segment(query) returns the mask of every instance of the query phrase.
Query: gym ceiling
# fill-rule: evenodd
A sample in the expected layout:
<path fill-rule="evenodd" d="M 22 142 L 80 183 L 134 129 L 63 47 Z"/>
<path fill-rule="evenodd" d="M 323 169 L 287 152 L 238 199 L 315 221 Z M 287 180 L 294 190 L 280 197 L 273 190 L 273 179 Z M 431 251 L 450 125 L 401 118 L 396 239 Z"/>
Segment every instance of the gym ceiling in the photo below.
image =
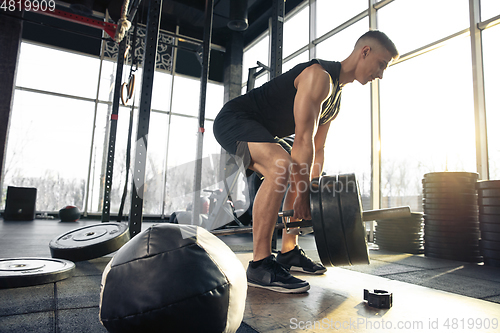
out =
<path fill-rule="evenodd" d="M 82 53 L 96 56 L 100 55 L 102 31 L 97 29 L 32 12 L 25 11 L 24 15 L 23 38 L 28 40 Z M 192 48 L 192 60 L 196 60 L 196 51 L 200 49 L 203 38 L 203 31 L 205 16 L 205 0 L 163 0 L 160 29 L 175 34 L 178 26 L 178 35 L 199 39 L 200 45 L 192 44 L 185 46 Z M 240 6 L 245 0 L 213 0 L 214 8 L 212 36 L 212 45 L 221 46 L 212 51 L 210 71 L 211 71 L 210 79 L 222 82 L 223 72 L 223 52 L 232 32 L 227 26 L 230 19 L 230 2 L 236 3 Z M 64 1 L 56 0 L 57 9 L 104 21 L 107 11 L 113 23 L 117 23 L 120 17 L 123 0 L 76 0 Z M 244 37 L 244 45 L 246 46 L 267 30 L 272 10 L 272 0 L 247 0 L 248 20 L 248 28 L 241 32 Z M 149 0 L 129 0 L 129 10 L 138 4 L 136 13 L 139 24 L 147 25 L 147 11 Z M 289 13 L 304 0 L 286 0 L 285 5 L 285 12 Z M 192 73 L 182 73 L 193 76 L 198 76 Z"/>

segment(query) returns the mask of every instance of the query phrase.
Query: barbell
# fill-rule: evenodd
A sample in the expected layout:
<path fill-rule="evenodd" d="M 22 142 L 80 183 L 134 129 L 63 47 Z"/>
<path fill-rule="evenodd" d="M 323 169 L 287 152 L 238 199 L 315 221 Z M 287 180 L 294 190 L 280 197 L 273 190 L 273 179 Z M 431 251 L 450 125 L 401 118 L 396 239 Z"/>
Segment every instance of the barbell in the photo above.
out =
<path fill-rule="evenodd" d="M 321 262 L 326 266 L 346 266 L 370 263 L 369 255 L 366 240 L 366 232 L 364 221 L 383 220 L 411 217 L 411 211 L 409 206 L 383 209 L 363 211 L 359 189 L 355 174 L 342 174 L 331 176 L 322 176 L 311 180 L 310 192 L 311 214 L 312 220 L 306 220 L 295 222 L 288 222 L 289 217 L 293 216 L 293 210 L 280 212 L 279 216 L 283 217 L 283 222 L 276 225 L 275 230 L 283 229 L 290 230 L 294 228 L 312 228 L 316 245 Z M 213 230 L 213 234 L 219 236 L 251 232 L 252 227 L 244 227 L 231 230 Z"/>

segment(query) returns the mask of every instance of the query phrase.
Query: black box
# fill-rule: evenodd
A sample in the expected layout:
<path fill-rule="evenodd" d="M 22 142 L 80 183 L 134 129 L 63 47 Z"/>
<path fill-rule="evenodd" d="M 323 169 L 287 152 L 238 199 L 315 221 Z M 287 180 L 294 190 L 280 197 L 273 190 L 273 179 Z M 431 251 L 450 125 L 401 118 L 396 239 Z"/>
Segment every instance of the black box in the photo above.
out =
<path fill-rule="evenodd" d="M 36 196 L 37 190 L 36 188 L 28 188 L 8 186 L 7 193 L 5 209 L 4 214 L 4 220 L 9 221 L 31 221 L 35 219 Z"/>

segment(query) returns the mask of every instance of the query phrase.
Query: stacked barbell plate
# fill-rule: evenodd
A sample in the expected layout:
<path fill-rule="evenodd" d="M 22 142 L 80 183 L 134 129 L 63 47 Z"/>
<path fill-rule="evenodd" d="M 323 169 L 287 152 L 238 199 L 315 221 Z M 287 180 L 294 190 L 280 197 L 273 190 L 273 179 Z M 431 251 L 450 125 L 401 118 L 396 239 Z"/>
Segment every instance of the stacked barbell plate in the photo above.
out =
<path fill-rule="evenodd" d="M 424 252 L 426 256 L 438 258 L 471 262 L 482 262 L 479 246 L 479 225 L 476 184 L 478 177 L 478 173 L 458 172 L 437 172 L 425 174 L 423 181 L 424 234 Z"/>
<path fill-rule="evenodd" d="M 423 215 L 422 213 L 412 213 L 411 217 L 402 219 L 377 220 L 377 223 L 375 233 L 375 243 L 380 247 L 378 248 L 396 252 L 419 254 L 424 252 Z"/>
<path fill-rule="evenodd" d="M 480 227 L 481 234 L 480 249 L 484 259 L 484 263 L 487 265 L 500 267 L 500 180 L 493 180 L 491 181 L 481 181 L 477 183 Z"/>

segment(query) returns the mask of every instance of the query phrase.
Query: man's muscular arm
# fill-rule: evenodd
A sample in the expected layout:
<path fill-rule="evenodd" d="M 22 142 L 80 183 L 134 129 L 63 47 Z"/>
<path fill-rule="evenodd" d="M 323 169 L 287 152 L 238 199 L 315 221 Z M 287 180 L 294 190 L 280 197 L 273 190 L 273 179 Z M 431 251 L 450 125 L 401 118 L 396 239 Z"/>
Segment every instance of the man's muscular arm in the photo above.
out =
<path fill-rule="evenodd" d="M 311 174 L 311 179 L 313 179 L 320 176 L 323 170 L 324 162 L 324 151 L 327 135 L 330 125 L 331 121 L 323 125 L 319 126 L 316 134 L 314 138 L 315 151 L 314 160 L 313 166 Z"/>
<path fill-rule="evenodd" d="M 318 129 L 318 125 L 322 104 L 327 97 L 331 88 L 329 75 L 320 65 L 316 64 L 305 69 L 295 80 L 295 85 L 297 92 L 294 103 L 295 131 L 295 138 L 292 150 L 291 191 L 295 191 L 297 195 L 294 205 L 294 218 L 301 219 L 311 219 L 310 205 L 309 200 L 309 186 L 312 169 L 315 158 L 315 136 Z"/>

